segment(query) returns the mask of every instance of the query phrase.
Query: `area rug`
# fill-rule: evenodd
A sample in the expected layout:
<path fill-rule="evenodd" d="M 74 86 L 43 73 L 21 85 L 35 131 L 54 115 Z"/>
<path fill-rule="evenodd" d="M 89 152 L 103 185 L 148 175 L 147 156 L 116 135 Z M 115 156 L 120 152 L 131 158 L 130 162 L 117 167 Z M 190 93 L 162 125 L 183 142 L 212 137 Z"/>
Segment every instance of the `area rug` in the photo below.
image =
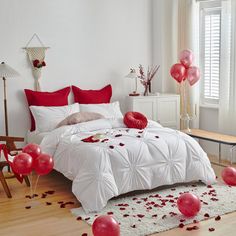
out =
<path fill-rule="evenodd" d="M 96 214 L 86 214 L 82 208 L 76 208 L 71 210 L 74 215 L 77 216 L 77 220 L 83 220 L 91 225 L 96 217 L 100 215 L 111 215 L 120 223 L 121 235 L 130 236 L 142 236 L 164 231 L 174 228 L 183 226 L 191 223 L 195 223 L 209 218 L 219 216 L 230 212 L 236 211 L 236 187 L 232 187 L 219 183 L 212 186 L 207 186 L 199 183 L 197 184 L 190 184 L 182 186 L 171 187 L 166 189 L 151 191 L 122 198 L 110 200 L 105 208 L 100 212 Z M 193 218 L 186 218 L 179 212 L 176 204 L 178 197 L 185 192 L 191 192 L 199 196 L 202 203 L 202 208 L 198 215 Z"/>

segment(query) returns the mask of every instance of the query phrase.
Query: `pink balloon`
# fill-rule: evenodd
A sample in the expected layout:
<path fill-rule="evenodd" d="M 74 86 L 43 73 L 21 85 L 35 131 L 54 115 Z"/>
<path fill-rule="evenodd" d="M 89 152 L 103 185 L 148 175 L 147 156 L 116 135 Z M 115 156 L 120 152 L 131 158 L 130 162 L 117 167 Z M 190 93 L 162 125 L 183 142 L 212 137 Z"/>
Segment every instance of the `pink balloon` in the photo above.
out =
<path fill-rule="evenodd" d="M 224 168 L 221 174 L 222 178 L 226 184 L 230 185 L 231 186 L 236 186 L 236 169 L 232 167 L 228 167 Z"/>
<path fill-rule="evenodd" d="M 30 174 L 33 168 L 33 159 L 29 154 L 23 153 L 19 153 L 21 154 L 16 155 L 13 160 L 12 167 L 15 173 L 22 175 L 26 175 Z"/>
<path fill-rule="evenodd" d="M 192 66 L 188 68 L 187 71 L 187 78 L 188 80 L 190 85 L 193 86 L 200 78 L 200 72 L 199 68 L 195 66 Z"/>
<path fill-rule="evenodd" d="M 94 236 L 120 236 L 120 227 L 117 221 L 112 217 L 108 215 L 103 215 L 98 217 L 97 217 L 93 223 L 92 227 L 92 231 Z"/>
<path fill-rule="evenodd" d="M 200 211 L 201 207 L 201 203 L 199 198 L 195 195 L 191 193 L 184 193 L 178 198 L 177 203 L 178 208 L 180 212 L 184 215 L 188 217 L 192 217 L 196 215 Z"/>
<path fill-rule="evenodd" d="M 35 159 L 34 164 L 34 168 L 35 172 L 39 175 L 45 175 L 52 171 L 54 164 L 53 158 L 50 156 L 46 154 L 42 154 L 40 155 Z"/>
<path fill-rule="evenodd" d="M 170 73 L 173 78 L 179 83 L 181 83 L 183 79 L 184 79 L 186 74 L 186 70 L 185 68 L 182 64 L 178 63 L 176 64 L 174 64 L 171 68 Z"/>
<path fill-rule="evenodd" d="M 184 50 L 180 52 L 179 59 L 182 65 L 184 65 L 186 69 L 190 67 L 193 61 L 193 54 L 191 50 Z"/>
<path fill-rule="evenodd" d="M 26 153 L 32 156 L 33 160 L 34 160 L 41 154 L 41 150 L 40 146 L 36 144 L 31 143 L 27 145 L 23 148 L 22 152 L 25 153 Z"/>

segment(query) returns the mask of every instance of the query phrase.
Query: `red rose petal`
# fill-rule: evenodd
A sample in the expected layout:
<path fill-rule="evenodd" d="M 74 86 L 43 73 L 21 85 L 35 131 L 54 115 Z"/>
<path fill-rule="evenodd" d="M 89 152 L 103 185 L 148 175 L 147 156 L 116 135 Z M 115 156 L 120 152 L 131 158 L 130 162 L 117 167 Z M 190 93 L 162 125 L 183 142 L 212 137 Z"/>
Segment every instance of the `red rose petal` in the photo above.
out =
<path fill-rule="evenodd" d="M 141 136 L 139 135 L 135 136 L 138 138 L 141 138 Z"/>
<path fill-rule="evenodd" d="M 179 226 L 179 228 L 183 228 L 185 225 L 182 223 L 180 223 Z"/>
<path fill-rule="evenodd" d="M 124 214 L 123 217 L 128 217 L 130 215 L 128 214 Z"/>
<path fill-rule="evenodd" d="M 209 218 L 210 217 L 208 213 L 206 213 L 205 212 L 204 217 Z"/>
<path fill-rule="evenodd" d="M 163 214 L 162 219 L 164 219 L 168 216 L 164 215 Z"/>
<path fill-rule="evenodd" d="M 193 226 L 191 227 L 187 227 L 186 229 L 187 231 L 198 230 L 200 228 L 197 226 Z"/>
<path fill-rule="evenodd" d="M 30 209 L 32 207 L 30 206 L 26 206 L 25 209 Z"/>
<path fill-rule="evenodd" d="M 126 208 L 121 207 L 120 210 L 126 210 Z"/>
<path fill-rule="evenodd" d="M 158 216 L 159 215 L 155 214 L 151 216 L 154 218 Z"/>
<path fill-rule="evenodd" d="M 185 219 L 180 219 L 180 222 L 185 222 L 187 220 Z"/>
<path fill-rule="evenodd" d="M 119 142 L 119 146 L 124 146 L 126 144 L 120 143 Z"/>
<path fill-rule="evenodd" d="M 45 192 L 46 194 L 50 194 L 50 195 L 55 193 L 55 191 L 54 190 L 50 190 Z"/>
<path fill-rule="evenodd" d="M 53 204 L 50 202 L 46 202 L 46 206 L 47 204 L 48 206 Z"/>
<path fill-rule="evenodd" d="M 195 220 L 193 220 L 194 225 L 195 224 L 199 223 L 199 221 Z"/>
<path fill-rule="evenodd" d="M 80 236 L 88 236 L 88 234 L 86 233 L 84 233 Z"/>
<path fill-rule="evenodd" d="M 115 135 L 115 137 L 121 137 L 122 135 L 123 134 L 119 134 Z"/>
<path fill-rule="evenodd" d="M 136 225 L 135 224 L 130 226 L 133 228 L 136 228 Z"/>
<path fill-rule="evenodd" d="M 47 196 L 47 194 L 43 193 L 41 197 L 42 198 L 46 198 Z"/>
<path fill-rule="evenodd" d="M 114 149 L 114 146 L 112 145 L 109 146 L 110 149 Z"/>
<path fill-rule="evenodd" d="M 158 139 L 159 137 L 160 136 L 156 136 L 154 137 Z"/>
<path fill-rule="evenodd" d="M 84 219 L 86 220 L 84 221 L 87 221 L 91 218 L 89 217 Z"/>
<path fill-rule="evenodd" d="M 146 215 L 141 214 L 137 214 L 137 216 L 140 218 L 142 218 Z"/>
<path fill-rule="evenodd" d="M 113 215 L 115 213 L 111 212 L 107 212 L 108 215 Z"/>
<path fill-rule="evenodd" d="M 221 220 L 221 216 L 219 214 L 216 218 L 215 216 L 215 221 L 217 221 Z"/>
<path fill-rule="evenodd" d="M 208 230 L 211 232 L 215 231 L 215 228 L 209 228 Z"/>
<path fill-rule="evenodd" d="M 103 142 L 109 141 L 109 139 L 105 138 L 107 139 L 104 139 L 100 142 L 104 143 Z"/>
<path fill-rule="evenodd" d="M 75 219 L 79 221 L 83 219 L 81 218 L 83 217 L 79 216 Z"/>

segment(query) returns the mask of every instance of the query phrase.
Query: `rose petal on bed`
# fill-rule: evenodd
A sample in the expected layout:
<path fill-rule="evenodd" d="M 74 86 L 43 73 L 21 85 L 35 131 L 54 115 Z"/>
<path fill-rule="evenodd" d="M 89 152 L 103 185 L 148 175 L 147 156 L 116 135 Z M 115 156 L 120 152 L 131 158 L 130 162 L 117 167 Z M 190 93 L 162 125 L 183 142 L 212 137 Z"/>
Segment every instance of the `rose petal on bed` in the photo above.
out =
<path fill-rule="evenodd" d="M 25 198 L 27 198 L 31 199 L 31 196 L 30 195 L 26 195 Z"/>
<path fill-rule="evenodd" d="M 176 189 L 175 188 L 171 188 L 171 191 L 175 191 Z"/>
<path fill-rule="evenodd" d="M 122 135 L 123 134 L 119 134 L 115 135 L 115 137 L 121 137 Z"/>
<path fill-rule="evenodd" d="M 101 141 L 102 143 L 110 140 L 107 138 L 105 139 L 104 139 Z"/>
<path fill-rule="evenodd" d="M 133 228 L 136 228 L 136 225 L 135 224 L 130 226 Z"/>
<path fill-rule="evenodd" d="M 83 220 L 87 221 L 90 220 L 90 217 L 88 217 Z"/>
<path fill-rule="evenodd" d="M 137 214 L 137 217 L 142 218 L 146 215 L 141 214 Z"/>
<path fill-rule="evenodd" d="M 194 225 L 195 224 L 199 223 L 199 221 L 195 220 L 193 220 Z"/>
<path fill-rule="evenodd" d="M 143 130 L 142 130 L 138 132 L 139 134 L 143 133 Z"/>
<path fill-rule="evenodd" d="M 119 142 L 119 146 L 124 146 L 126 144 L 120 143 Z"/>
<path fill-rule="evenodd" d="M 159 215 L 155 214 L 151 216 L 154 218 L 158 216 Z"/>
<path fill-rule="evenodd" d="M 210 217 L 208 213 L 206 213 L 205 212 L 204 217 L 209 218 Z"/>
<path fill-rule="evenodd" d="M 124 210 L 126 210 L 126 208 L 122 207 L 119 209 L 123 211 Z"/>
<path fill-rule="evenodd" d="M 169 198 L 173 198 L 175 196 L 171 195 L 168 195 L 165 197 Z"/>
<path fill-rule="evenodd" d="M 65 204 L 61 204 L 60 207 L 61 208 L 65 208 Z"/>
<path fill-rule="evenodd" d="M 55 193 L 55 191 L 53 190 L 48 190 L 50 191 L 46 191 L 45 194 L 50 194 L 51 195 Z"/>
<path fill-rule="evenodd" d="M 197 226 L 191 226 L 186 228 L 187 231 L 198 230 L 200 228 Z"/>
<path fill-rule="evenodd" d="M 86 233 L 84 233 L 80 236 L 88 236 L 88 234 Z"/>
<path fill-rule="evenodd" d="M 123 217 L 128 217 L 130 215 L 128 214 L 124 214 Z"/>
<path fill-rule="evenodd" d="M 25 206 L 25 209 L 30 209 L 32 207 L 30 206 Z"/>
<path fill-rule="evenodd" d="M 47 207 L 48 206 L 53 204 L 50 202 L 46 202 Z"/>
<path fill-rule="evenodd" d="M 179 228 L 183 228 L 185 225 L 182 223 L 180 223 L 179 226 Z"/>
<path fill-rule="evenodd" d="M 111 212 L 107 212 L 107 215 L 113 215 L 115 213 Z"/>
<path fill-rule="evenodd" d="M 168 216 L 166 215 L 164 215 L 163 214 L 162 219 L 164 219 Z"/>
<path fill-rule="evenodd" d="M 207 188 L 213 188 L 212 185 L 207 185 Z"/>
<path fill-rule="evenodd" d="M 135 136 L 138 138 L 141 138 L 141 136 L 139 135 Z"/>
<path fill-rule="evenodd" d="M 114 149 L 114 146 L 112 145 L 109 146 L 110 149 Z"/>
<path fill-rule="evenodd" d="M 160 136 L 156 136 L 154 137 L 158 139 L 159 137 Z"/>
<path fill-rule="evenodd" d="M 81 218 L 83 217 L 79 216 L 75 219 L 79 221 L 83 219 Z"/>
<path fill-rule="evenodd" d="M 59 201 L 56 203 L 60 204 L 65 203 L 63 201 Z"/>
<path fill-rule="evenodd" d="M 42 198 L 46 198 L 47 196 L 47 194 L 43 193 L 41 197 Z"/>
<path fill-rule="evenodd" d="M 215 231 L 215 228 L 209 228 L 208 230 L 211 232 Z"/>
<path fill-rule="evenodd" d="M 185 220 L 187 219 L 181 219 L 178 221 L 183 222 L 187 221 Z"/>
<path fill-rule="evenodd" d="M 215 216 L 215 221 L 217 221 L 221 220 L 221 216 L 219 214 L 216 218 Z"/>
<path fill-rule="evenodd" d="M 219 201 L 219 199 L 212 197 L 214 198 L 210 198 L 210 200 L 215 201 Z"/>

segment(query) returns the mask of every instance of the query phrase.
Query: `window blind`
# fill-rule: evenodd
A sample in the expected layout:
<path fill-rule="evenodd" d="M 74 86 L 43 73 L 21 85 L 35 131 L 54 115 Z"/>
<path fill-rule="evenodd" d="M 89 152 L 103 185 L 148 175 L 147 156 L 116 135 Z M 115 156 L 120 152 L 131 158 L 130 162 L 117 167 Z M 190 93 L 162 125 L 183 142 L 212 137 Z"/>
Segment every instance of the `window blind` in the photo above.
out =
<path fill-rule="evenodd" d="M 220 9 L 214 9 L 210 9 L 204 10 L 203 17 L 203 32 L 202 36 L 203 36 L 202 40 L 203 48 L 203 74 L 204 82 L 203 87 L 204 85 L 203 93 L 204 99 L 213 100 L 219 100 L 220 82 L 220 60 L 221 54 L 220 56 L 221 48 L 221 13 Z"/>

